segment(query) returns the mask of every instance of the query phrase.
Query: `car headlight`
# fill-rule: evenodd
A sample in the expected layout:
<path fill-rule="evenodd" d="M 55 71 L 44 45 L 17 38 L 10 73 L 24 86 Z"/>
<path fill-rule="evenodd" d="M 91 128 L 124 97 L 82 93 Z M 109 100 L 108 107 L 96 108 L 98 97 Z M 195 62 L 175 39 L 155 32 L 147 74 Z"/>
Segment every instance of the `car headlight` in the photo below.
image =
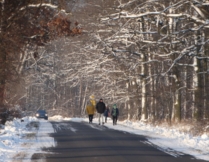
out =
<path fill-rule="evenodd" d="M 39 116 L 38 112 L 36 115 L 37 116 Z"/>
<path fill-rule="evenodd" d="M 48 114 L 45 114 L 45 116 L 48 116 Z"/>

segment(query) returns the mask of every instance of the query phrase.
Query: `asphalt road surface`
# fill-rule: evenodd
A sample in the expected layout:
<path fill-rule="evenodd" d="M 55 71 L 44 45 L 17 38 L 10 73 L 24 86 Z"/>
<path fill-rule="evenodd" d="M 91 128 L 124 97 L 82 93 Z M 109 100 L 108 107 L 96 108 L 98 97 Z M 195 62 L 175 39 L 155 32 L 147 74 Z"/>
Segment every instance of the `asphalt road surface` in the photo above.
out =
<path fill-rule="evenodd" d="M 57 162 L 203 162 L 203 160 L 198 160 L 188 155 L 182 154 L 176 157 L 166 153 L 156 146 L 154 146 L 148 142 L 144 136 L 135 135 L 125 132 L 108 129 L 107 127 L 95 124 L 71 122 L 52 122 L 53 126 L 55 130 L 55 133 L 51 134 L 55 139 L 58 145 L 54 148 L 50 148 L 45 151 L 50 153 L 42 154 L 34 154 L 31 161 Z M 175 151 L 170 150 L 170 153 L 176 155 Z"/>

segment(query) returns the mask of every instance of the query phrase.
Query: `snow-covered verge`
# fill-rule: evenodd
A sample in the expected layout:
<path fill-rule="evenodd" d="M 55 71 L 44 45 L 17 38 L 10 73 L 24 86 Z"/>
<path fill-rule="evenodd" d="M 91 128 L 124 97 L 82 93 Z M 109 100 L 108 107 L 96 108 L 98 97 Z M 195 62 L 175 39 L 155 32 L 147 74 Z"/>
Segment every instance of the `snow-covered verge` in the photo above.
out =
<path fill-rule="evenodd" d="M 198 159 L 202 159 L 208 161 L 209 161 L 209 138 L 207 134 L 203 133 L 202 135 L 198 136 L 193 136 L 189 133 L 186 133 L 180 130 L 186 129 L 190 129 L 183 126 L 181 125 L 173 127 L 161 126 L 153 126 L 140 121 L 136 122 L 129 121 L 127 120 L 118 122 L 118 125 L 114 126 L 112 124 L 112 120 L 109 118 L 107 123 L 105 123 L 105 126 L 110 128 L 113 129 L 131 133 L 146 136 L 149 142 L 149 144 L 153 145 L 159 149 L 172 155 L 175 156 L 181 155 L 182 153 L 191 155 L 197 158 Z M 88 122 L 88 118 L 64 118 L 61 116 L 55 116 L 50 118 L 52 120 L 60 121 L 65 120 L 77 122 Z M 97 123 L 98 119 L 95 118 L 93 122 L 93 123 Z"/>
<path fill-rule="evenodd" d="M 32 117 L 26 117 L 21 120 L 19 119 L 15 119 L 11 121 L 6 122 L 4 129 L 0 129 L 0 162 L 13 162 L 21 160 L 22 161 L 30 161 L 31 156 L 35 153 L 43 152 L 42 149 L 43 148 L 56 146 L 56 143 L 53 138 L 49 136 L 49 133 L 53 133 L 55 131 L 54 130 L 50 122 L 43 120 L 37 120 L 36 118 Z"/>

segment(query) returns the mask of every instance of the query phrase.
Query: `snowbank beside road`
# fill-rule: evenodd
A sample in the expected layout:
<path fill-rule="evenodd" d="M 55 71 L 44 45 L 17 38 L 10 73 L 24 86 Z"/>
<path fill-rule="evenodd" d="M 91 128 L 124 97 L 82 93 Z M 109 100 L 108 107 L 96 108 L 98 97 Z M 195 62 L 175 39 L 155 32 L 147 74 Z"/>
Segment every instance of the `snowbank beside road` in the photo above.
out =
<path fill-rule="evenodd" d="M 10 122 L 6 122 L 5 127 L 5 128 L 0 130 L 0 162 L 12 162 L 20 160 L 23 161 L 30 161 L 31 156 L 35 153 L 42 152 L 41 148 L 46 147 L 53 147 L 57 144 L 56 143 L 53 138 L 49 136 L 49 133 L 53 133 L 54 131 L 53 127 L 52 126 L 48 121 L 42 120 L 37 120 L 36 118 L 32 117 L 27 117 L 23 118 L 23 122 L 22 123 L 20 119 L 14 119 L 14 120 Z"/>

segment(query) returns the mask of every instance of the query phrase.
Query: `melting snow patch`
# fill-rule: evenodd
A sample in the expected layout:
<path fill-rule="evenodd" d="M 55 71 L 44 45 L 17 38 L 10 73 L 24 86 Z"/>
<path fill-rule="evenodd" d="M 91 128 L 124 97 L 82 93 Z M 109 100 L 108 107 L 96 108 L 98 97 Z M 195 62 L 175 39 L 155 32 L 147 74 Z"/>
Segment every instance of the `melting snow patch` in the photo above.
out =
<path fill-rule="evenodd" d="M 49 122 L 44 120 L 40 120 L 40 121 L 33 117 L 25 117 L 21 123 L 21 119 L 14 119 L 13 121 L 7 122 L 6 121 L 5 127 L 2 131 L 2 133 L 0 136 L 0 162 L 6 162 L 4 161 L 11 162 L 16 160 L 27 161 L 31 158 L 32 155 L 37 152 L 42 153 L 42 148 L 51 147 L 55 147 L 56 143 L 53 138 L 49 136 L 49 133 L 53 133 L 54 131 L 53 127 L 52 126 Z"/>

